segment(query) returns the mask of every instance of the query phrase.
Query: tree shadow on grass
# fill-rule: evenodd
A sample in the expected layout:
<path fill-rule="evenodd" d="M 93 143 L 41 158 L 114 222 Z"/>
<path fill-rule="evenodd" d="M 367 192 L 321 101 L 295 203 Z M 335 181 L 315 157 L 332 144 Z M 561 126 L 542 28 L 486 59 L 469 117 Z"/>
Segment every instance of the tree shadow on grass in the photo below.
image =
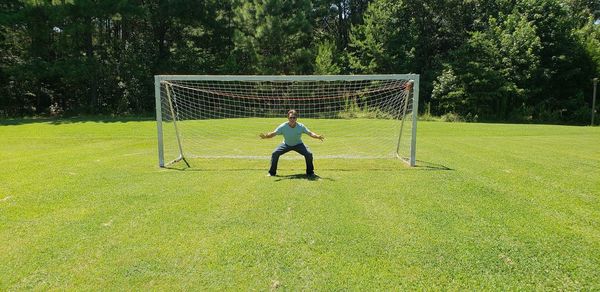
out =
<path fill-rule="evenodd" d="M 141 121 L 155 121 L 155 119 L 151 117 L 134 117 L 136 116 L 128 117 L 100 116 L 79 116 L 67 118 L 63 117 L 59 118 L 42 117 L 28 118 L 18 118 L 0 119 L 0 126 L 13 126 L 40 123 L 55 125 L 59 125 L 90 122 L 95 123 L 121 123 Z"/>

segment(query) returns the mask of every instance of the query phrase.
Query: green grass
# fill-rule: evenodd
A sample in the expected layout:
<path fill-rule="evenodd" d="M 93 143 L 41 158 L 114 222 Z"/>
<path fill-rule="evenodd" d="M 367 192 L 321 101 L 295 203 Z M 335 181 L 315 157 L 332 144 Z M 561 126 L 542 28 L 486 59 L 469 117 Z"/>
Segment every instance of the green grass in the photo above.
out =
<path fill-rule="evenodd" d="M 173 169 L 158 169 L 154 121 L 21 121 L 0 122 L 0 290 L 149 290 L 269 290 L 403 290 L 407 289 L 456 290 L 600 290 L 600 128 L 534 125 L 476 124 L 425 122 L 419 124 L 418 167 L 410 169 L 397 160 L 366 160 L 320 159 L 315 149 L 318 180 L 305 180 L 303 160 L 281 160 L 280 177 L 265 177 L 268 160 L 194 159 L 191 170 L 176 164 Z M 260 141 L 274 147 L 278 140 Z M 328 133 L 330 144 L 335 134 Z"/>

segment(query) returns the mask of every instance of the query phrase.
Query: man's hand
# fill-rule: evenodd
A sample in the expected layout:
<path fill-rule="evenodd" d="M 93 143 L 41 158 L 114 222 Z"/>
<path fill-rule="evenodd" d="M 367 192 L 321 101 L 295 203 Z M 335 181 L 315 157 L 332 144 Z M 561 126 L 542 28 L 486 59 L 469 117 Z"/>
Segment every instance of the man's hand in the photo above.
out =
<path fill-rule="evenodd" d="M 259 136 L 260 138 L 265 139 L 271 138 L 275 136 L 276 135 L 275 132 L 271 132 L 269 133 L 260 133 Z"/>
<path fill-rule="evenodd" d="M 318 139 L 322 141 L 326 138 L 322 135 L 317 134 L 313 133 L 312 133 L 311 137 Z"/>

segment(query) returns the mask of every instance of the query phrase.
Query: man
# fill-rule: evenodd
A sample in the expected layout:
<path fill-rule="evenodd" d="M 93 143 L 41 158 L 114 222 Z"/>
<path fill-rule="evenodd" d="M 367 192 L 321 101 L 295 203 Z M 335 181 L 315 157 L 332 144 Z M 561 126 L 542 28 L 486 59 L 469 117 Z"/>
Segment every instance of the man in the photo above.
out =
<path fill-rule="evenodd" d="M 296 110 L 291 110 L 287 112 L 288 121 L 281 124 L 272 132 L 266 134 L 262 133 L 258 135 L 263 139 L 271 138 L 277 135 L 284 135 L 284 141 L 273 151 L 271 159 L 271 165 L 269 171 L 269 176 L 275 176 L 276 174 L 279 157 L 284 154 L 292 150 L 293 150 L 305 157 L 306 165 L 306 174 L 309 176 L 314 176 L 313 155 L 307 147 L 302 143 L 301 136 L 304 132 L 311 137 L 323 141 L 324 137 L 323 136 L 310 131 L 307 127 L 302 124 L 297 122 L 298 114 Z"/>

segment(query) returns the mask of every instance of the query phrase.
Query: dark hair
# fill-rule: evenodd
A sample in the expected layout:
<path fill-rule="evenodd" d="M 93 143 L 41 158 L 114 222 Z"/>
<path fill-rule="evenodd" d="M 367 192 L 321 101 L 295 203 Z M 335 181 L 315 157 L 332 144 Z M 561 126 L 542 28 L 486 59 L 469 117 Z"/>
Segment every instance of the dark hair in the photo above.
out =
<path fill-rule="evenodd" d="M 289 110 L 287 114 L 288 118 L 290 115 L 291 114 L 297 117 L 298 115 L 297 111 L 292 109 L 293 110 Z"/>

